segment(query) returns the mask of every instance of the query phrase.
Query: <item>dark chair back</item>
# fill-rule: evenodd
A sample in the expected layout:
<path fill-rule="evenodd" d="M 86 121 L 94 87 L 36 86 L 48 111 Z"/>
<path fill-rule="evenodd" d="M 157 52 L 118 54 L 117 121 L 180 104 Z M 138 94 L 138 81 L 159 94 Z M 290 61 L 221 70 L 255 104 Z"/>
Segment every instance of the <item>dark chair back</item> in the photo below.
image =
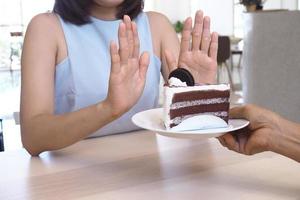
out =
<path fill-rule="evenodd" d="M 10 32 L 10 36 L 13 37 L 19 37 L 23 36 L 23 33 L 21 32 Z"/>
<path fill-rule="evenodd" d="M 2 119 L 0 119 L 0 152 L 4 151 L 4 147 L 3 134 L 3 130 Z"/>
<path fill-rule="evenodd" d="M 222 63 L 226 62 L 230 57 L 230 53 L 231 49 L 230 44 L 230 38 L 227 36 L 219 36 L 218 41 L 219 44 L 218 47 L 217 61 L 219 64 Z"/>

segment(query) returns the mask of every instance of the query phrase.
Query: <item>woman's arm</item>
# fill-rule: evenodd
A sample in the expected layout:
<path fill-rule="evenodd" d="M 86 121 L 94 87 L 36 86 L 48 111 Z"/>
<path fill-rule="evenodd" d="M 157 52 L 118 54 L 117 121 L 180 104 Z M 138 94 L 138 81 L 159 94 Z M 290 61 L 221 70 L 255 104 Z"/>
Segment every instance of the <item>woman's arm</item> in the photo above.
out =
<path fill-rule="evenodd" d="M 161 59 L 162 63 L 162 74 L 165 81 L 169 80 L 168 79 L 169 73 L 174 70 L 173 66 L 169 66 L 166 59 L 166 54 L 164 52 L 169 51 L 171 55 L 174 55 L 175 62 L 179 61 L 175 59 L 179 57 L 180 46 L 180 42 L 178 37 L 175 31 L 173 26 L 167 17 L 162 14 L 155 12 L 147 12 L 147 14 L 149 18 L 154 49 L 154 53 Z"/>
<path fill-rule="evenodd" d="M 251 155 L 265 151 L 272 151 L 277 153 L 288 157 L 300 162 L 300 124 L 293 123 L 270 111 L 259 107 L 254 105 L 245 105 L 247 106 L 233 108 L 230 112 L 230 118 L 244 118 L 250 121 L 250 124 L 248 128 L 243 130 L 232 133 L 225 134 L 225 135 L 218 138 L 221 144 L 229 149 L 245 155 Z"/>
<path fill-rule="evenodd" d="M 125 17 L 125 23 L 121 23 L 119 30 L 119 41 L 120 51 L 118 51 L 116 43 L 112 43 L 110 48 L 112 61 L 112 68 L 109 83 L 109 90 L 107 99 L 102 102 L 74 112 L 61 115 L 54 115 L 54 80 L 56 60 L 59 51 L 58 42 L 60 38 L 58 35 L 58 22 L 55 15 L 49 14 L 43 14 L 34 18 L 31 22 L 28 28 L 25 39 L 22 58 L 22 77 L 21 100 L 21 127 L 22 141 L 24 146 L 30 154 L 35 156 L 44 151 L 59 149 L 70 145 L 86 137 L 90 134 L 112 121 L 116 119 L 132 107 L 139 98 L 144 87 L 145 76 L 149 62 L 149 57 L 146 52 L 139 58 L 137 52 L 139 52 L 139 45 L 136 25 L 131 23 L 129 17 Z M 134 36 L 134 40 L 128 40 L 128 35 Z M 133 47 L 130 52 L 128 49 L 129 45 Z M 125 95 L 131 98 L 125 98 L 121 98 Z"/>

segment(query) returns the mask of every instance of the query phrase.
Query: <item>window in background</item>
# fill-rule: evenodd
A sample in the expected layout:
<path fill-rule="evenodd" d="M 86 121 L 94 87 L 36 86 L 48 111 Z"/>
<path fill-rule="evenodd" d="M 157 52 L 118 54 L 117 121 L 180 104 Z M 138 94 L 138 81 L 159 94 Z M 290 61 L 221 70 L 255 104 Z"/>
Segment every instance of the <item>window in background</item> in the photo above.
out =
<path fill-rule="evenodd" d="M 20 138 L 19 127 L 14 124 L 13 113 L 19 111 L 20 97 L 20 58 L 23 38 L 26 28 L 32 17 L 39 13 L 43 13 L 53 9 L 54 0 L 0 0 L 0 118 L 4 118 L 3 125 L 3 131 L 5 142 L 5 149 L 9 150 L 21 148 L 21 142 Z"/>
<path fill-rule="evenodd" d="M 1 1 L 0 2 L 0 69 L 7 68 L 10 64 L 10 57 L 12 52 L 11 46 L 13 42 L 10 33 L 17 32 L 23 32 L 22 13 L 22 1 L 18 0 L 3 0 Z M 20 54 L 19 52 L 15 52 L 15 54 Z"/>
<path fill-rule="evenodd" d="M 53 9 L 54 0 L 38 0 L 40 1 L 32 0 L 1 0 L 0 3 L 0 69 L 11 68 L 12 61 L 16 57 L 20 57 L 21 53 L 21 49 L 22 45 L 19 45 L 22 43 L 23 37 L 17 37 L 19 36 L 23 36 L 27 26 L 33 16 L 39 13 L 46 12 Z M 16 65 L 20 65 L 20 63 L 16 61 Z M 17 69 L 17 66 L 13 67 Z"/>
<path fill-rule="evenodd" d="M 239 38 L 243 38 L 244 34 L 243 28 L 244 24 L 243 15 L 245 11 L 245 10 L 244 6 L 239 3 L 241 1 L 239 0 L 234 0 L 234 23 L 234 36 Z"/>
<path fill-rule="evenodd" d="M 233 27 L 234 29 L 233 20 L 233 11 L 234 13 L 233 4 L 233 0 L 208 0 L 210 1 L 204 0 L 190 0 L 191 8 L 191 16 L 193 16 L 193 18 L 197 10 L 202 9 L 205 15 L 210 16 L 211 20 L 211 28 L 212 30 L 217 32 L 221 35 L 230 35 L 230 36 L 234 34 L 234 32 Z"/>
<path fill-rule="evenodd" d="M 145 12 L 149 11 L 153 11 L 155 7 L 155 3 L 154 0 L 148 0 L 144 1 L 144 11 L 147 11 Z"/>
<path fill-rule="evenodd" d="M 23 23 L 25 24 L 25 28 L 28 23 L 29 23 L 33 16 L 34 16 L 40 13 L 44 13 L 50 11 L 52 11 L 55 0 L 21 0 L 23 3 Z"/>

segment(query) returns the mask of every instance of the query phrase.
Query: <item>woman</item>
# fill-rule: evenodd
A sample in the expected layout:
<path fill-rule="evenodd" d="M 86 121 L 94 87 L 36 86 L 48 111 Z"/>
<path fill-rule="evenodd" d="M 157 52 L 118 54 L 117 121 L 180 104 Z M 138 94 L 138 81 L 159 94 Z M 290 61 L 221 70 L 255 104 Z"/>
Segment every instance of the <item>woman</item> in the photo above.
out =
<path fill-rule="evenodd" d="M 28 28 L 25 39 L 22 60 L 21 122 L 22 141 L 24 146 L 30 154 L 34 156 L 44 151 L 61 149 L 87 137 L 106 135 L 136 130 L 137 128 L 131 122 L 132 115 L 143 110 L 157 107 L 160 71 L 166 81 L 170 72 L 179 66 L 188 69 L 199 83 L 211 83 L 215 81 L 217 62 L 218 35 L 210 32 L 210 19 L 200 11 L 196 13 L 194 28 L 192 28 L 192 19 L 188 18 L 185 22 L 181 45 L 176 34 L 167 18 L 160 14 L 152 12 L 146 13 L 142 12 L 143 0 L 56 0 L 53 13 L 41 14 L 33 18 Z M 193 42 L 190 48 L 191 37 Z"/>
<path fill-rule="evenodd" d="M 250 121 L 250 125 L 246 130 L 242 130 L 235 133 L 228 133 L 218 138 L 221 144 L 229 149 L 245 155 L 251 155 L 265 151 L 271 151 L 283 155 L 300 162 L 300 124 L 295 123 L 287 120 L 280 116 L 268 110 L 259 107 L 254 105 L 245 105 L 247 106 L 233 108 L 230 112 L 230 118 L 244 118 Z"/>

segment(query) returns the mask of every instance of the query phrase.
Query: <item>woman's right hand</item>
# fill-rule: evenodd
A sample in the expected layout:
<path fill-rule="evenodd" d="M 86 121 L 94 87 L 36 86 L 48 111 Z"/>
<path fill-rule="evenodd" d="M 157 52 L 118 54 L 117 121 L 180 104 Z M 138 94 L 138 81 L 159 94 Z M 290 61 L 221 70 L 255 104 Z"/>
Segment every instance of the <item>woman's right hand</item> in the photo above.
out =
<path fill-rule="evenodd" d="M 106 98 L 105 102 L 109 107 L 113 116 L 118 117 L 128 111 L 132 106 L 136 104 L 140 97 L 144 89 L 146 77 L 146 73 L 150 62 L 149 53 L 145 52 L 144 51 L 140 57 L 140 47 L 138 34 L 137 29 L 135 22 L 132 22 L 129 16 L 124 16 L 124 20 L 120 23 L 118 36 L 119 40 L 119 51 L 116 42 L 111 42 L 110 46 L 111 64 L 111 70 L 109 82 L 109 87 L 107 99 Z"/>

